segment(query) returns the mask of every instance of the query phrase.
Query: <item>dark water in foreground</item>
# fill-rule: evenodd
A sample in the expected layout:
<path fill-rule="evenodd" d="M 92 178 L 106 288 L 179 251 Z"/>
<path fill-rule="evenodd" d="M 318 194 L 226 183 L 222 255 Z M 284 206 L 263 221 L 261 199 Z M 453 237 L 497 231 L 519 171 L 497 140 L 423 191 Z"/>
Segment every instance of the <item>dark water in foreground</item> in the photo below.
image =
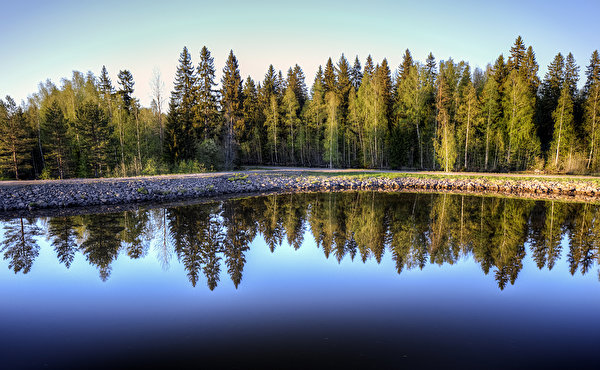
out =
<path fill-rule="evenodd" d="M 598 265 L 600 254 L 600 208 L 596 205 L 453 195 L 415 194 L 360 193 L 278 195 L 174 208 L 56 218 L 2 220 L 1 226 L 0 301 L 0 369 L 134 368 L 362 368 L 385 369 L 410 368 L 599 368 L 600 318 L 600 287 Z"/>

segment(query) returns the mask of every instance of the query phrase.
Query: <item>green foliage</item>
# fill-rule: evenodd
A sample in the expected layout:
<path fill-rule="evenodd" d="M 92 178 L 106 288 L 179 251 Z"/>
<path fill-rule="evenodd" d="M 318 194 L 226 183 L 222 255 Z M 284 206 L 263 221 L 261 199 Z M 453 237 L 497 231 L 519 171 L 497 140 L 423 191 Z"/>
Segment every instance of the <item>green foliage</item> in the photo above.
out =
<path fill-rule="evenodd" d="M 214 170 L 219 169 L 223 167 L 223 154 L 221 148 L 219 148 L 215 141 L 211 139 L 207 139 L 202 142 L 198 146 L 196 150 L 197 154 L 196 159 L 205 169 Z"/>

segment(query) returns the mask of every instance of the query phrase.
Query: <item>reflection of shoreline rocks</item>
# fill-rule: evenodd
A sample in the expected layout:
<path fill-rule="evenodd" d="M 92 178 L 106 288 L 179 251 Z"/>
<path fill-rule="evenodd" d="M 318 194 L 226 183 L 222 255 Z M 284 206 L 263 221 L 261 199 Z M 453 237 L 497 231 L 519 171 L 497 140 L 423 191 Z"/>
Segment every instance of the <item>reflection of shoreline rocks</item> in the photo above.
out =
<path fill-rule="evenodd" d="M 21 210 L 52 209 L 70 207 L 122 205 L 143 202 L 170 202 L 235 194 L 239 195 L 278 192 L 333 191 L 339 190 L 420 191 L 457 191 L 466 193 L 515 195 L 543 199 L 567 199 L 587 201 L 600 201 L 600 186 L 585 182 L 560 182 L 541 179 L 523 180 L 492 180 L 488 178 L 475 179 L 471 178 L 445 178 L 401 177 L 389 178 L 381 176 L 368 177 L 342 176 L 333 177 L 319 176 L 256 174 L 228 176 L 192 176 L 176 178 L 163 177 L 135 179 L 107 179 L 76 182 L 51 182 L 36 184 L 13 184 L 0 186 L 0 212 L 12 212 Z"/>

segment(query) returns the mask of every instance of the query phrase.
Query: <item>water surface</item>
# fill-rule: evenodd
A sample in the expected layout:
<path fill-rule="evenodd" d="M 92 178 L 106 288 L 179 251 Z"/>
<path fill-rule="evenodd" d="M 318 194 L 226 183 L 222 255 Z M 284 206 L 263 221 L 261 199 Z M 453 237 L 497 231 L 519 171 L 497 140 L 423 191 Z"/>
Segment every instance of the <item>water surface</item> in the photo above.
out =
<path fill-rule="evenodd" d="M 52 368 L 252 368 L 259 365 L 265 368 L 598 368 L 596 349 L 600 340 L 600 288 L 598 264 L 600 253 L 600 207 L 588 204 L 443 194 L 358 192 L 348 193 L 276 195 L 181 207 L 65 217 L 3 220 L 1 224 L 0 305 L 0 357 L 6 369 Z"/>

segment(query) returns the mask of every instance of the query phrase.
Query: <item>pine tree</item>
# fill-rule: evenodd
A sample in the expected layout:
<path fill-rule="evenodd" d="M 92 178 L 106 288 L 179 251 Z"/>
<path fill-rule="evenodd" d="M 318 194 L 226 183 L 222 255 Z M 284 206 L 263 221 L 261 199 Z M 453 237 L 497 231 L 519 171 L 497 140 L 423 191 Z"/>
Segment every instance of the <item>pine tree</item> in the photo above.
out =
<path fill-rule="evenodd" d="M 540 84 L 540 80 L 537 74 L 539 69 L 539 66 L 536 60 L 535 55 L 531 46 L 529 46 L 526 53 L 525 58 L 523 62 L 522 71 L 525 79 L 530 86 L 531 92 L 534 96 L 537 92 Z"/>
<path fill-rule="evenodd" d="M 218 107 L 218 102 L 217 91 L 214 89 L 216 85 L 215 81 L 215 72 L 214 61 L 209 50 L 204 46 L 200 53 L 200 61 L 197 70 L 198 85 L 196 93 L 197 95 L 197 104 L 195 105 L 196 137 L 199 142 L 218 135 L 219 128 Z"/>
<path fill-rule="evenodd" d="M 196 104 L 196 95 L 195 93 L 197 81 L 195 72 L 192 64 L 191 57 L 185 46 L 179 58 L 179 65 L 177 68 L 174 86 L 170 100 L 166 126 L 165 151 L 170 161 L 174 163 L 184 160 L 188 160 L 193 158 L 195 154 L 194 141 L 194 132 L 193 128 L 194 118 L 193 109 Z"/>
<path fill-rule="evenodd" d="M 579 66 L 577 66 L 576 62 L 572 53 L 569 53 L 565 61 L 564 84 L 566 84 L 569 90 L 572 99 L 575 99 L 577 92 L 577 85 L 579 78 Z"/>
<path fill-rule="evenodd" d="M 231 49 L 223 71 L 223 76 L 221 82 L 221 103 L 224 117 L 226 121 L 226 129 L 224 142 L 225 146 L 225 164 L 226 168 L 232 168 L 236 159 L 237 144 L 240 134 L 243 130 L 243 124 L 241 108 L 242 106 L 242 83 L 237 59 Z"/>
<path fill-rule="evenodd" d="M 44 119 L 42 127 L 42 130 L 45 136 L 49 139 L 47 144 L 48 150 L 47 154 L 49 159 L 54 159 L 58 173 L 59 179 L 64 179 L 67 173 L 68 165 L 68 154 L 67 149 L 69 146 L 68 133 L 68 126 L 60 106 L 56 100 L 53 100 L 51 104 L 46 110 L 44 114 Z"/>
<path fill-rule="evenodd" d="M 10 96 L 6 96 L 6 101 L 0 100 L 0 165 L 2 169 L 12 172 L 17 180 L 19 179 L 24 170 L 28 165 L 27 161 L 30 157 L 30 150 L 33 142 L 29 126 L 22 108 L 17 106 L 15 102 Z"/>
<path fill-rule="evenodd" d="M 323 84 L 323 77 L 322 68 L 319 66 L 311 91 L 311 98 L 308 104 L 308 108 L 305 112 L 305 118 L 307 130 L 307 160 L 309 164 L 317 165 L 322 162 L 321 147 L 321 139 L 323 135 L 323 129 L 326 119 L 325 94 Z"/>
<path fill-rule="evenodd" d="M 16 273 L 21 271 L 26 275 L 31 269 L 33 263 L 39 254 L 39 246 L 34 237 L 41 235 L 41 230 L 34 221 L 26 219 L 22 218 L 15 218 L 5 223 L 3 233 L 3 237 L 0 250 L 3 254 L 3 259 L 9 260 L 8 267 Z"/>
<path fill-rule="evenodd" d="M 100 76 L 98 82 L 98 87 L 101 99 L 103 103 L 108 111 L 110 116 L 112 116 L 112 99 L 114 92 L 114 87 L 112 86 L 112 82 L 108 74 L 106 67 L 103 64 Z"/>

